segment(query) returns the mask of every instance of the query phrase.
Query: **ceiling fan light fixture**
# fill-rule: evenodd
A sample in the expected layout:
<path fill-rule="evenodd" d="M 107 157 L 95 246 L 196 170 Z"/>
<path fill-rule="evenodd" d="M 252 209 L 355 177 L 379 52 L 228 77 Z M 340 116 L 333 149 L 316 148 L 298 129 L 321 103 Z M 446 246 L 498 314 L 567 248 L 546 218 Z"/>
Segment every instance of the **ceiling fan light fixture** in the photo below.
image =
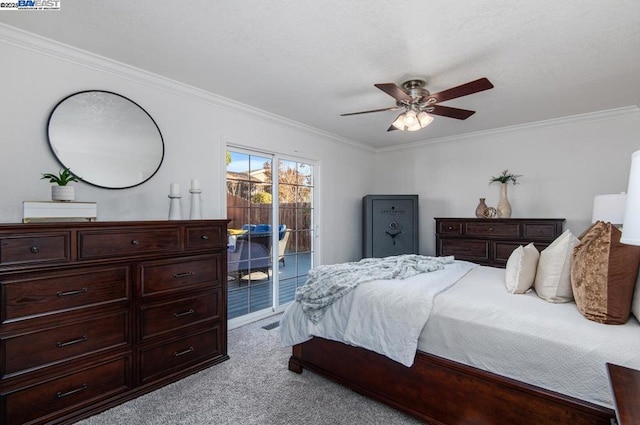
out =
<path fill-rule="evenodd" d="M 421 111 L 417 113 L 413 110 L 409 110 L 400 114 L 392 124 L 392 126 L 399 130 L 406 131 L 416 131 L 421 129 L 427 126 L 432 122 L 434 118 L 425 112 Z"/>
<path fill-rule="evenodd" d="M 395 99 L 395 106 L 385 108 L 342 114 L 341 116 L 355 115 L 401 109 L 405 111 L 399 114 L 387 130 L 416 131 L 428 126 L 434 119 L 433 115 L 443 116 L 460 120 L 466 120 L 475 113 L 475 111 L 441 105 L 439 103 L 488 90 L 495 86 L 485 77 L 436 93 L 431 93 L 424 87 L 425 81 L 421 79 L 414 79 L 404 82 L 401 87 L 394 83 L 379 83 L 373 85 Z"/>
<path fill-rule="evenodd" d="M 404 122 L 405 112 L 404 112 L 400 114 L 399 114 L 392 124 L 392 126 L 399 130 L 405 131 L 405 126 Z"/>
<path fill-rule="evenodd" d="M 434 118 L 434 117 L 430 115 L 426 112 L 421 110 L 417 117 L 420 123 L 421 128 L 423 128 L 429 125 L 433 122 Z"/>

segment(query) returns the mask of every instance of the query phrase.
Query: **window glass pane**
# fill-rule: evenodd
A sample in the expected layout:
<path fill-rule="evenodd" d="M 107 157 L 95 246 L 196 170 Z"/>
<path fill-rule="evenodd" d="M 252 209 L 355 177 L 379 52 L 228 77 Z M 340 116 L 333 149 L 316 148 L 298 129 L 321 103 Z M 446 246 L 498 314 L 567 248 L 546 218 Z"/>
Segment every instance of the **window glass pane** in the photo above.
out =
<path fill-rule="evenodd" d="M 298 186 L 296 199 L 299 204 L 308 204 L 306 205 L 297 205 L 301 207 L 305 206 L 304 207 L 310 206 L 311 201 L 312 187 Z"/>
<path fill-rule="evenodd" d="M 230 220 L 229 227 L 228 270 L 229 274 L 228 289 L 229 296 L 228 319 L 259 311 L 293 300 L 296 288 L 303 284 L 312 265 L 313 247 L 313 211 L 312 207 L 313 191 L 313 165 L 284 158 L 274 163 L 269 155 L 244 153 L 229 151 L 227 157 L 227 215 Z M 274 300 L 274 283 L 278 284 L 278 299 Z M 277 179 L 278 193 L 274 198 L 274 179 Z M 272 220 L 275 211 L 278 219 L 275 225 Z M 284 230 L 280 225 L 286 226 Z"/>
<path fill-rule="evenodd" d="M 298 178 L 301 185 L 308 186 L 312 186 L 313 183 L 312 178 L 312 166 L 308 164 L 298 163 L 297 166 Z"/>
<path fill-rule="evenodd" d="M 290 204 L 281 203 L 279 206 L 280 207 L 279 212 L 279 224 L 283 224 L 286 225 L 286 228 L 296 230 L 296 209 L 289 206 Z"/>
<path fill-rule="evenodd" d="M 267 172 L 266 170 L 271 168 L 271 158 L 255 156 L 251 155 L 250 158 L 250 166 L 249 170 L 251 177 L 263 182 L 271 182 L 270 173 L 267 177 Z"/>
<path fill-rule="evenodd" d="M 296 220 L 297 218 L 296 229 L 299 230 L 307 230 L 311 228 L 311 216 L 312 212 L 311 208 L 297 208 L 296 211 Z"/>

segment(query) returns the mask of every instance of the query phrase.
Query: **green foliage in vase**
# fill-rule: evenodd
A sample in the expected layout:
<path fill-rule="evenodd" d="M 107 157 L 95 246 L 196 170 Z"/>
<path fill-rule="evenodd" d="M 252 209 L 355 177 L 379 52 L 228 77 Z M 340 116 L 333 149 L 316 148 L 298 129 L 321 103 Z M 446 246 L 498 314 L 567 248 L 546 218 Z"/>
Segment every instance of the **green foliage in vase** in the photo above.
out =
<path fill-rule="evenodd" d="M 50 173 L 43 173 L 41 179 L 49 179 L 49 182 L 57 184 L 59 186 L 65 186 L 71 182 L 79 182 L 78 178 L 70 172 L 70 168 L 65 168 L 60 170 L 58 175 Z"/>
<path fill-rule="evenodd" d="M 502 183 L 507 183 L 511 182 L 515 185 L 518 184 L 517 179 L 523 175 L 513 174 L 509 173 L 508 169 L 502 172 L 502 174 L 496 177 L 492 176 L 490 180 L 490 184 L 497 182 Z"/>

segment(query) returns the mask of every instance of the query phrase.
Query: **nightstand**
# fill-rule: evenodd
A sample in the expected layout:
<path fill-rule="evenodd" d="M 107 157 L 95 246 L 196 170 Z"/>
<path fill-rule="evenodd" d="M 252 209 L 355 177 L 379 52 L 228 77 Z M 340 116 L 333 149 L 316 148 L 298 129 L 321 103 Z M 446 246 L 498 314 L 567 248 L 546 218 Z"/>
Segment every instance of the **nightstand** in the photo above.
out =
<path fill-rule="evenodd" d="M 617 365 L 607 363 L 607 367 L 610 383 L 614 398 L 616 414 L 619 425 L 632 425 L 640 423 L 640 371 Z"/>

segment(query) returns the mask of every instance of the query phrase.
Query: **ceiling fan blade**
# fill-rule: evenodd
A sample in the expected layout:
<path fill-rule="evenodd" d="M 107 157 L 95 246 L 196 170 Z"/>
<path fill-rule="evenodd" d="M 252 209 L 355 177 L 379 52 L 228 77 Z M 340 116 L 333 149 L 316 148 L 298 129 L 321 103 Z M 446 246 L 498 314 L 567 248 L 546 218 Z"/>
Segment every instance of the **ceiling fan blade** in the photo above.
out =
<path fill-rule="evenodd" d="M 398 101 L 404 101 L 411 102 L 412 98 L 399 87 L 393 83 L 380 83 L 378 84 L 374 84 L 374 86 L 383 91 L 394 98 Z"/>
<path fill-rule="evenodd" d="M 377 112 L 393 110 L 396 110 L 400 108 L 396 106 L 393 107 L 385 108 L 381 109 L 371 110 L 357 112 L 340 114 L 340 116 L 347 116 L 363 114 Z"/>
<path fill-rule="evenodd" d="M 475 113 L 475 111 L 457 108 L 449 107 L 441 105 L 432 105 L 429 109 L 434 108 L 428 113 L 435 115 L 443 116 L 460 120 L 464 120 L 468 118 Z"/>
<path fill-rule="evenodd" d="M 486 78 L 480 78 L 480 79 L 436 93 L 429 95 L 427 99 L 436 99 L 436 103 L 442 102 L 464 96 L 490 89 L 494 87 L 492 83 Z"/>

